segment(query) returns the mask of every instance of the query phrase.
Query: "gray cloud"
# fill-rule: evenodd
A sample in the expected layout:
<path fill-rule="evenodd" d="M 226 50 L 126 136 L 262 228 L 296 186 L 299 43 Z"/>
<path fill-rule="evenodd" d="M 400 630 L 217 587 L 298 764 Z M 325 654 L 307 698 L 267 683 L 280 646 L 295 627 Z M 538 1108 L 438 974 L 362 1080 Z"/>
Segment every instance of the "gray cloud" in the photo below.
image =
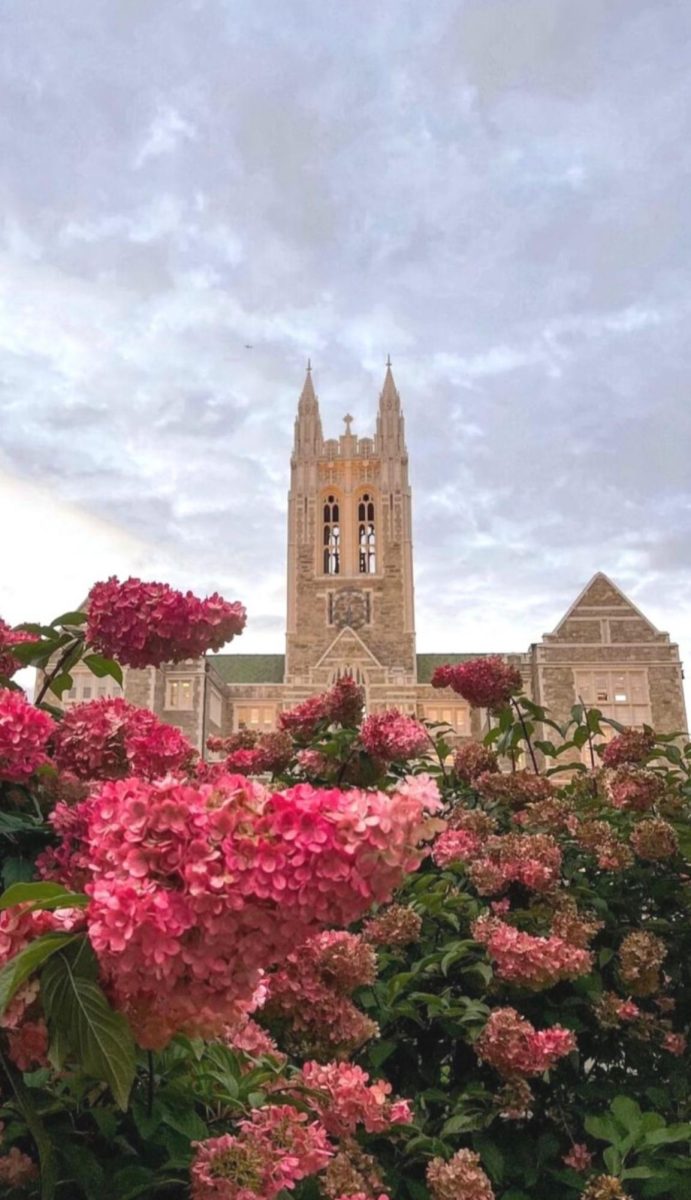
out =
<path fill-rule="evenodd" d="M 419 645 L 424 648 L 522 647 L 552 626 L 593 571 L 606 569 L 687 646 L 691 639 L 689 350 L 691 11 L 684 0 L 441 0 L 433 6 L 353 0 L 348 4 L 190 0 L 172 7 L 163 0 L 8 0 L 0 18 L 0 465 L 150 543 L 175 582 L 241 594 L 267 647 L 279 649 L 284 606 L 285 506 L 293 416 L 306 356 L 311 353 L 329 431 L 350 408 L 360 432 L 371 432 L 386 352 L 391 351 L 406 412 L 414 487 Z"/>

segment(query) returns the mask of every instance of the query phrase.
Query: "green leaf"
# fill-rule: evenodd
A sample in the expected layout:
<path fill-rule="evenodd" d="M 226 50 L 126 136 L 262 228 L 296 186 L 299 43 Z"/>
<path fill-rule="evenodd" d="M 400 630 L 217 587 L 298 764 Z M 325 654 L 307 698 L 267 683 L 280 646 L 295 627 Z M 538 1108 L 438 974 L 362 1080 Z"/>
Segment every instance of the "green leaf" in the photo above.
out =
<path fill-rule="evenodd" d="M 618 1096 L 611 1102 L 610 1109 L 616 1119 L 617 1119 L 627 1132 L 637 1131 L 641 1125 L 641 1110 L 638 1104 L 631 1098 L 624 1096 Z"/>
<path fill-rule="evenodd" d="M 8 813 L 0 812 L 0 835 L 10 835 L 16 833 L 41 830 L 41 825 L 35 817 L 23 814 L 16 813 Z"/>
<path fill-rule="evenodd" d="M 94 980 L 76 973 L 74 966 L 64 954 L 47 964 L 41 976 L 41 993 L 51 1036 L 51 1057 L 59 1067 L 70 1053 L 86 1073 L 107 1082 L 119 1107 L 126 1109 L 135 1073 L 135 1047 L 131 1032 L 125 1019 L 111 1008 L 101 988 Z"/>
<path fill-rule="evenodd" d="M 618 1149 L 614 1146 L 610 1146 L 603 1152 L 603 1160 L 611 1175 L 618 1175 L 622 1164 L 621 1155 Z"/>
<path fill-rule="evenodd" d="M 52 627 L 59 626 L 68 625 L 72 626 L 84 624 L 88 618 L 88 614 L 80 611 L 71 611 L 62 614 L 51 622 Z"/>
<path fill-rule="evenodd" d="M 107 1193 L 109 1200 L 134 1200 L 134 1198 L 150 1194 L 156 1178 L 154 1172 L 148 1168 L 135 1164 L 124 1167 L 116 1172 L 112 1178 Z"/>
<path fill-rule="evenodd" d="M 13 997 L 25 981 L 51 956 L 81 935 L 62 933 L 49 933 L 32 942 L 6 964 L 0 971 L 0 1015 L 4 1012 Z"/>
<path fill-rule="evenodd" d="M 587 1132 L 597 1139 L 614 1143 L 618 1143 L 622 1137 L 621 1131 L 613 1118 L 609 1114 L 602 1116 L 589 1115 L 585 1117 L 584 1126 Z"/>
<path fill-rule="evenodd" d="M 645 1144 L 649 1146 L 663 1145 L 691 1139 L 691 1124 L 686 1123 L 669 1126 L 648 1132 L 645 1136 Z"/>
<path fill-rule="evenodd" d="M 113 660 L 96 653 L 91 653 L 84 656 L 83 661 L 84 665 L 88 666 L 92 673 L 100 678 L 108 676 L 112 677 L 121 687 L 123 683 L 123 675 L 122 670 L 118 663 Z"/>
<path fill-rule="evenodd" d="M 32 901 L 32 909 L 51 909 L 63 907 L 82 907 L 88 904 L 88 897 L 80 893 L 72 893 L 59 884 L 48 882 L 18 882 L 7 888 L 5 892 L 0 895 L 0 910 L 6 909 L 21 904 Z"/>
<path fill-rule="evenodd" d="M 71 690 L 73 683 L 73 678 L 66 670 L 61 673 L 52 680 L 48 690 L 60 699 L 65 691 Z"/>

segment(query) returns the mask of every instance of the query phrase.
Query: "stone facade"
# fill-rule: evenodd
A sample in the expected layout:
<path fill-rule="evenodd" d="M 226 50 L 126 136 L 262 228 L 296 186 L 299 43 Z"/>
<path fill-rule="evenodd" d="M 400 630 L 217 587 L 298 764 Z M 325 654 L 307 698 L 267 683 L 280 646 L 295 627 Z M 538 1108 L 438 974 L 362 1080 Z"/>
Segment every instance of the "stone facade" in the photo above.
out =
<path fill-rule="evenodd" d="M 341 673 L 350 673 L 364 685 L 369 711 L 392 706 L 454 727 L 458 738 L 481 734 L 481 717 L 450 692 L 432 689 L 429 682 L 434 666 L 474 657 L 473 653 L 416 654 L 411 501 L 404 422 L 399 395 L 388 363 L 373 438 L 353 435 L 349 415 L 340 438 L 325 439 L 310 367 L 298 402 L 288 502 L 287 630 L 285 655 L 221 654 L 156 670 L 125 672 L 124 695 L 134 703 L 154 710 L 161 718 L 182 728 L 191 742 L 200 749 L 209 735 L 226 734 L 243 726 L 261 730 L 274 729 L 278 711 L 328 687 Z M 579 699 L 626 724 L 650 723 L 662 733 L 687 729 L 678 646 L 656 629 L 607 576 L 597 573 L 553 631 L 525 651 L 504 656 L 522 671 L 527 694 L 563 722 Z M 119 691 L 111 681 L 97 680 L 81 667 L 65 704 Z"/>

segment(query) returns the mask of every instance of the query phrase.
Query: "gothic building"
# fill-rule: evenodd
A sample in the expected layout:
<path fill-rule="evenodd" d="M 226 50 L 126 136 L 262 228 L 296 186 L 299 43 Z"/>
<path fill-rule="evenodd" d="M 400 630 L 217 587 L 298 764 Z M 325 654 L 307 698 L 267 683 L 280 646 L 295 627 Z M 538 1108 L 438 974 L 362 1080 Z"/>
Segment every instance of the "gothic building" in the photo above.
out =
<path fill-rule="evenodd" d="M 129 701 L 156 711 L 164 720 L 181 727 L 198 748 L 209 735 L 225 734 L 244 726 L 257 730 L 274 729 L 278 712 L 327 687 L 341 674 L 350 673 L 364 686 L 369 711 L 392 706 L 453 727 L 460 738 L 480 733 L 479 717 L 453 692 L 433 690 L 429 682 L 435 665 L 476 657 L 471 646 L 466 652 L 416 653 L 411 500 L 404 421 L 399 394 L 388 362 L 379 402 L 374 437 L 359 437 L 351 431 L 352 417 L 344 417 L 345 431 L 337 438 L 325 438 L 310 367 L 299 399 L 292 456 L 287 528 L 287 618 L 285 654 L 246 654 L 234 651 L 163 668 L 125 671 L 124 694 Z M 598 572 L 553 629 L 527 650 L 503 656 L 520 668 L 527 693 L 563 721 L 579 698 L 626 724 L 650 723 L 662 733 L 687 729 L 678 648 L 646 618 L 610 579 Z M 116 692 L 116 686 L 79 669 L 65 704 Z"/>

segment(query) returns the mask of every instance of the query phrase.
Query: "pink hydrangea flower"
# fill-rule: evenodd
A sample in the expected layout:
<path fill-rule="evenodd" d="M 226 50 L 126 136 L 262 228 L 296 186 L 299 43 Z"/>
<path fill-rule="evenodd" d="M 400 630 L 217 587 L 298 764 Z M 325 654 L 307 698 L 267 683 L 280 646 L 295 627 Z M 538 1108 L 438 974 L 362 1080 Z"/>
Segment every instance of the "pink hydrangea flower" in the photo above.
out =
<path fill-rule="evenodd" d="M 0 779 L 12 782 L 25 782 L 29 780 L 37 768 L 47 761 L 46 750 L 56 724 L 50 715 L 29 703 L 21 692 L 0 688 Z"/>
<path fill-rule="evenodd" d="M 360 737 L 364 749 L 373 757 L 388 762 L 399 762 L 418 757 L 430 750 L 430 740 L 427 731 L 417 720 L 401 713 L 394 708 L 380 713 L 374 713 L 365 718 L 361 726 Z"/>
<path fill-rule="evenodd" d="M 431 679 L 433 687 L 450 687 L 464 698 L 471 706 L 496 711 L 505 706 L 513 695 L 522 689 L 522 678 L 519 670 L 506 663 L 501 657 L 489 655 L 459 664 L 437 668 Z"/>
<path fill-rule="evenodd" d="M 564 1155 L 562 1160 L 564 1164 L 579 1172 L 583 1172 L 589 1169 L 592 1162 L 593 1156 L 585 1143 L 574 1143 L 568 1153 Z"/>
<path fill-rule="evenodd" d="M 105 655 L 116 659 L 121 664 L 139 668 L 199 657 L 209 650 L 217 650 L 243 631 L 247 615 L 242 604 L 226 602 L 217 593 L 203 600 L 188 592 L 184 594 L 165 584 L 130 578 L 122 583 L 115 577 L 93 585 L 87 600 L 88 621 L 86 633 L 88 642 Z"/>
<path fill-rule="evenodd" d="M 351 1136 L 360 1124 L 369 1133 L 385 1132 L 397 1124 L 409 1124 L 412 1120 L 411 1106 L 407 1100 L 391 1100 L 391 1085 L 382 1080 L 370 1081 L 369 1075 L 358 1066 L 344 1062 L 331 1062 L 323 1065 L 316 1062 L 306 1062 L 300 1074 L 302 1083 L 316 1093 L 310 1097 L 310 1103 L 329 1133 L 336 1137 Z"/>
<path fill-rule="evenodd" d="M 590 972 L 594 957 L 590 951 L 574 946 L 558 936 L 542 937 L 531 935 L 508 924 L 497 917 L 484 916 L 478 919 L 472 927 L 473 936 L 486 947 L 498 978 L 531 990 L 542 990 L 564 980 L 577 978 Z"/>
<path fill-rule="evenodd" d="M 511 1006 L 494 1009 L 473 1048 L 479 1059 L 490 1064 L 502 1077 L 509 1078 L 516 1076 L 528 1077 L 542 1074 L 553 1067 L 557 1061 L 576 1048 L 576 1043 L 573 1033 L 558 1026 L 538 1031 Z"/>
<path fill-rule="evenodd" d="M 87 803 L 86 851 L 91 879 L 85 889 L 92 899 L 87 913 L 90 938 L 111 993 L 136 1030 L 141 1045 L 159 1048 L 178 1030 L 210 1035 L 246 1017 L 262 972 L 284 961 L 295 948 L 326 925 L 345 927 L 363 915 L 373 902 L 386 902 L 405 874 L 421 862 L 421 843 L 428 835 L 424 801 L 414 795 L 312 787 L 309 783 L 273 793 L 242 776 L 225 775 L 207 784 L 129 779 L 103 784 Z"/>
<path fill-rule="evenodd" d="M 121 698 L 104 698 L 75 705 L 65 715 L 57 730 L 54 741 L 54 758 L 59 768 L 83 780 L 114 779 L 130 774 L 152 779 L 183 770 L 195 756 L 195 751 L 179 729 L 161 721 L 149 710 L 138 708 Z"/>
<path fill-rule="evenodd" d="M 191 1167 L 191 1200 L 271 1200 L 286 1188 L 292 1190 L 296 1182 L 323 1169 L 333 1153 L 325 1129 L 316 1121 L 310 1121 L 306 1114 L 289 1105 L 270 1106 L 253 1110 L 250 1118 L 240 1122 L 237 1135 L 226 1134 L 194 1144 L 196 1155 Z"/>

